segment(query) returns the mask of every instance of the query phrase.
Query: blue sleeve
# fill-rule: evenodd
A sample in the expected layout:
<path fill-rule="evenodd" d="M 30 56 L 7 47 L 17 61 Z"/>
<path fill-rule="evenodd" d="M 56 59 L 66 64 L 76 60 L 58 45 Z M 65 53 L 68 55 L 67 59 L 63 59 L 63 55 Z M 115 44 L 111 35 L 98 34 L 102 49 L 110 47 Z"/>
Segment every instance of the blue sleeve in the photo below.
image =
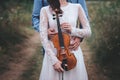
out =
<path fill-rule="evenodd" d="M 40 10 L 42 7 L 42 0 L 34 0 L 33 8 L 32 17 L 32 26 L 38 33 L 39 31 L 39 20 Z"/>
<path fill-rule="evenodd" d="M 39 26 L 40 18 L 39 20 L 40 15 L 40 11 L 43 6 L 47 6 L 48 4 L 47 0 L 43 0 L 45 1 L 43 3 L 42 0 L 34 0 L 33 8 L 32 17 L 32 26 L 38 33 L 39 31 Z"/>

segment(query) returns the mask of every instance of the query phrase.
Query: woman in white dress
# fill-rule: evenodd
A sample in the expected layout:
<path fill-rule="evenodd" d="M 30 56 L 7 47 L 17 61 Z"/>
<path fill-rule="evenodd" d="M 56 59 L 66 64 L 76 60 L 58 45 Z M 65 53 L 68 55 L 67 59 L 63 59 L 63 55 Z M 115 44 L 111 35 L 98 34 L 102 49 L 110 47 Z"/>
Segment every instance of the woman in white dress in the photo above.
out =
<path fill-rule="evenodd" d="M 50 5 L 42 8 L 40 12 L 40 36 L 41 42 L 45 50 L 45 55 L 43 61 L 43 63 L 41 71 L 40 78 L 39 80 L 62 80 L 62 77 L 65 80 L 88 80 L 88 78 L 86 68 L 84 62 L 83 56 L 80 46 L 77 50 L 73 50 L 72 53 L 74 53 L 75 56 L 77 60 L 77 64 L 76 64 L 75 68 L 72 69 L 68 71 L 64 71 L 62 67 L 61 66 L 61 61 L 58 60 L 56 56 L 57 52 L 51 40 L 48 39 L 48 32 L 47 34 L 48 25 L 56 31 L 56 33 L 58 32 L 57 27 L 57 25 L 56 20 L 53 19 L 53 15 L 54 13 L 53 8 L 57 8 L 63 11 L 62 16 L 61 18 L 60 16 L 60 22 L 62 31 L 68 31 L 70 32 L 70 36 L 75 36 L 83 38 L 88 37 L 91 35 L 91 31 L 88 19 L 87 18 L 83 9 L 80 4 L 75 4 L 69 3 L 65 0 L 48 0 L 48 1 Z M 83 27 L 82 29 L 76 28 L 78 18 Z M 63 77 L 62 74 L 62 73 L 64 73 Z"/>

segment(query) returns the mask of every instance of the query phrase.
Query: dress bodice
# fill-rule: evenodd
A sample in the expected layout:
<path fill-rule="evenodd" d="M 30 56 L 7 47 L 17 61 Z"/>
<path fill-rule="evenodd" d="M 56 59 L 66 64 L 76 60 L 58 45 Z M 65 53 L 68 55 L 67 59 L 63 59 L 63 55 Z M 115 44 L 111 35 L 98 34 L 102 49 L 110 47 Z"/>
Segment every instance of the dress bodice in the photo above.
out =
<path fill-rule="evenodd" d="M 77 9 L 78 5 L 76 3 L 76 6 L 75 6 L 70 3 L 69 3 L 65 6 L 61 7 L 62 11 L 63 11 L 62 16 L 63 17 L 59 17 L 60 23 L 61 24 L 65 22 L 69 23 L 72 27 L 76 27 L 77 24 L 76 24 L 78 17 L 78 7 Z M 55 19 L 53 19 L 53 16 L 54 12 L 50 10 L 50 8 L 48 5 L 46 8 L 46 12 L 48 17 L 49 27 L 50 27 L 54 28 L 57 33 L 57 23 Z M 73 17 L 73 15 L 74 15 L 74 16 Z"/>

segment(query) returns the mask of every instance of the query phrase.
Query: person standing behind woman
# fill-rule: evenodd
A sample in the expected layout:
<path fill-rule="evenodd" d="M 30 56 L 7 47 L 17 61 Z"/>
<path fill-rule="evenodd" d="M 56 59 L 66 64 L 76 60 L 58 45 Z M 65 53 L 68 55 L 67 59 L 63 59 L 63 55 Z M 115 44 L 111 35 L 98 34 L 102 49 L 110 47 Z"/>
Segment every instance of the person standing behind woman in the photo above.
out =
<path fill-rule="evenodd" d="M 48 1 L 50 5 L 47 6 L 42 8 L 40 12 L 40 29 L 39 27 L 40 33 L 40 37 L 43 48 L 44 46 L 45 51 L 45 55 L 43 61 L 43 63 L 39 80 L 88 80 L 87 72 L 85 66 L 82 51 L 80 47 L 80 45 L 77 50 L 71 50 L 74 55 L 75 55 L 77 62 L 76 66 L 72 69 L 68 71 L 64 71 L 62 67 L 61 66 L 62 62 L 56 57 L 57 53 L 51 40 L 48 39 L 48 35 L 47 33 L 48 27 L 48 23 L 50 28 L 51 27 L 54 28 L 54 29 L 57 34 L 57 26 L 56 22 L 53 18 L 54 11 L 56 8 L 61 11 L 62 11 L 62 17 L 60 17 L 60 26 L 62 30 L 62 31 L 69 32 L 68 34 L 71 36 L 75 36 L 83 38 L 88 37 L 91 35 L 91 29 L 89 23 L 89 22 L 81 5 L 79 4 L 75 4 L 69 3 L 65 0 L 48 0 Z M 82 28 L 80 29 L 76 28 L 77 20 L 78 18 L 80 22 L 82 26 Z M 63 72 L 64 74 L 64 75 L 62 74 Z"/>
<path fill-rule="evenodd" d="M 43 6 L 47 6 L 48 4 L 47 0 L 34 0 L 33 8 L 32 17 L 32 26 L 34 29 L 35 30 L 38 32 L 39 32 L 39 26 L 40 18 L 39 20 L 40 12 L 40 11 Z M 77 3 L 81 4 L 81 5 L 83 8 L 88 19 L 88 10 L 87 9 L 85 0 L 66 0 L 69 2 L 73 3 Z"/>
<path fill-rule="evenodd" d="M 43 6 L 47 6 L 48 4 L 47 0 L 34 0 L 33 10 L 32 15 L 32 23 L 34 30 L 37 30 L 35 31 L 39 32 L 39 26 L 40 18 L 39 20 L 40 12 L 40 11 Z M 74 50 L 75 50 L 79 47 L 80 43 L 81 41 L 82 43 L 82 38 L 78 37 L 74 37 L 73 43 L 70 44 L 70 48 Z M 66 0 L 69 2 L 73 3 L 77 3 L 81 4 L 84 10 L 87 17 L 88 19 L 88 13 L 85 0 Z M 48 29 L 48 34 L 50 35 L 54 34 L 54 30 L 51 28 Z M 80 28 L 82 28 L 82 26 L 80 23 Z M 44 48 L 43 50 L 43 55 L 44 53 Z"/>

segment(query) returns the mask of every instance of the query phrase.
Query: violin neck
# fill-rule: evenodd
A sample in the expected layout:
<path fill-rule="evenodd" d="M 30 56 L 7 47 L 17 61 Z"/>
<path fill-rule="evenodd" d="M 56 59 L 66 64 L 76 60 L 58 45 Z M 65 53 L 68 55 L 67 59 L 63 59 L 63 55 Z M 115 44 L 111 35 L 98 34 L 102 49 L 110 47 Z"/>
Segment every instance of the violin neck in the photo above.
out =
<path fill-rule="evenodd" d="M 57 16 L 57 20 L 56 18 L 57 21 L 58 31 L 59 43 L 61 48 L 64 49 L 64 41 L 61 28 L 60 27 L 60 23 L 58 15 Z"/>

